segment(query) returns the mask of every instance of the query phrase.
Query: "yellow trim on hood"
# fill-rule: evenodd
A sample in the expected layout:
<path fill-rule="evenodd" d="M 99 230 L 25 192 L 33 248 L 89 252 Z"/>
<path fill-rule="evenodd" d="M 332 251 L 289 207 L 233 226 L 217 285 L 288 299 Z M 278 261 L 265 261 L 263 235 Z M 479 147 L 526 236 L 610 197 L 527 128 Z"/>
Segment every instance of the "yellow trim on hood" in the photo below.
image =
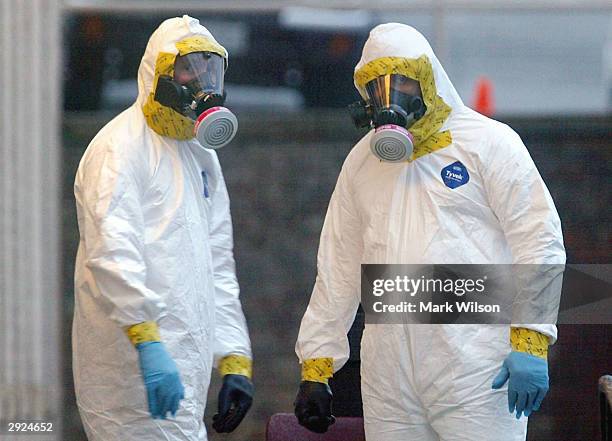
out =
<path fill-rule="evenodd" d="M 194 138 L 194 130 L 195 122 L 191 119 L 184 116 L 172 109 L 162 105 L 154 99 L 155 92 L 158 80 L 161 75 L 167 75 L 172 77 L 174 74 L 174 63 L 176 58 L 176 54 L 164 52 L 160 52 L 156 61 L 155 67 L 155 71 L 152 89 L 145 103 L 142 108 L 143 113 L 147 122 L 148 126 L 158 134 L 164 136 L 179 140 L 186 140 Z"/>
<path fill-rule="evenodd" d="M 201 35 L 194 35 L 194 36 L 186 38 L 176 43 L 175 45 L 181 56 L 183 56 L 195 52 L 210 52 L 215 53 L 224 58 L 227 67 L 228 54 L 225 48 L 216 42 L 209 39 Z"/>
<path fill-rule="evenodd" d="M 380 76 L 395 74 L 400 74 L 412 79 L 419 81 L 423 97 L 427 110 L 424 116 L 408 129 L 414 138 L 414 151 L 410 159 L 412 160 L 452 144 L 452 137 L 450 131 L 438 131 L 450 114 L 452 109 L 437 93 L 433 71 L 431 63 L 425 54 L 417 59 L 411 59 L 399 57 L 385 57 L 376 59 L 366 64 L 356 71 L 354 75 L 354 81 L 361 95 L 365 98 L 364 88 L 367 83 Z"/>

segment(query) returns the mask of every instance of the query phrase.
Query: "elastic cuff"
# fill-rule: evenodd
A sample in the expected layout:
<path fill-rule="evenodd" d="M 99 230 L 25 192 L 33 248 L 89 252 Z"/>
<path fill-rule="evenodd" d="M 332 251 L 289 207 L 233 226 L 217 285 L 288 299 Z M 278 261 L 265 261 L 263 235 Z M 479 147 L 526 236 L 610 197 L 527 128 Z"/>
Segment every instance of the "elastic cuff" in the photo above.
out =
<path fill-rule="evenodd" d="M 333 358 L 328 357 L 326 358 L 316 358 L 304 360 L 302 367 L 302 381 L 310 381 L 328 384 L 328 379 L 333 376 Z"/>
<path fill-rule="evenodd" d="M 218 370 L 221 376 L 224 376 L 230 374 L 243 375 L 249 378 L 252 378 L 252 360 L 246 356 L 238 355 L 228 355 L 220 360 L 218 366 Z"/>
<path fill-rule="evenodd" d="M 547 359 L 549 341 L 549 337 L 536 331 L 530 329 L 524 328 L 511 327 L 510 336 L 510 342 L 513 350 L 516 351 L 526 353 L 545 359 Z"/>
<path fill-rule="evenodd" d="M 157 342 L 161 341 L 158 327 L 155 321 L 147 321 L 129 327 L 125 327 L 125 331 L 132 344 L 135 346 L 138 344 L 146 342 Z"/>

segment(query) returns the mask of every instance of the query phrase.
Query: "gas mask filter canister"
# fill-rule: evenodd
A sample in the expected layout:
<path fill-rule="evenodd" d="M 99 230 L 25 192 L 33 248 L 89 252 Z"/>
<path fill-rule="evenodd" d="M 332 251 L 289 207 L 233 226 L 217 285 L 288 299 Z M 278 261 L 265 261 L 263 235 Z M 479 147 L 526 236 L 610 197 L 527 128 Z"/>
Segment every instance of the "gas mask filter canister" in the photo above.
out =
<path fill-rule="evenodd" d="M 380 77 L 366 84 L 364 93 L 368 101 L 362 100 L 349 106 L 349 111 L 357 127 L 374 127 L 374 132 L 370 141 L 370 148 L 373 154 L 382 161 L 395 163 L 409 160 L 414 150 L 414 137 L 407 129 L 426 113 L 426 107 L 421 97 L 414 93 L 419 82 L 394 74 Z M 405 91 L 409 87 L 412 93 Z"/>
<path fill-rule="evenodd" d="M 213 149 L 218 149 L 228 144 L 235 137 L 238 127 L 238 122 L 236 117 L 228 108 L 221 106 L 215 106 L 206 110 L 197 117 L 194 129 L 194 135 L 202 146 Z"/>
<path fill-rule="evenodd" d="M 228 144 L 237 133 L 238 123 L 236 116 L 224 105 L 226 95 L 223 86 L 223 82 L 225 63 L 222 57 L 217 54 L 208 52 L 194 52 L 176 59 L 174 69 L 174 77 L 163 75 L 159 77 L 154 98 L 159 103 L 174 110 L 194 122 L 193 135 L 204 148 L 218 149 Z"/>
<path fill-rule="evenodd" d="M 401 126 L 391 124 L 387 124 L 375 128 L 375 130 L 370 141 L 370 148 L 373 154 L 382 161 L 389 162 L 400 162 L 408 160 L 411 156 L 414 148 L 413 143 L 413 138 L 409 131 Z"/>

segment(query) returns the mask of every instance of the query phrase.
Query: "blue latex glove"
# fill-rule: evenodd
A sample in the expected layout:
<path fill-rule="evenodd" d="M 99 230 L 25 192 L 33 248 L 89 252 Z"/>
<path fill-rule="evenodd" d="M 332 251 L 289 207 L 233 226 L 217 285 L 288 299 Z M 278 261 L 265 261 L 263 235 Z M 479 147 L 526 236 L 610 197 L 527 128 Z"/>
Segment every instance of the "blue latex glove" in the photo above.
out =
<path fill-rule="evenodd" d="M 513 413 L 516 408 L 516 418 L 519 419 L 522 413 L 527 417 L 534 411 L 538 410 L 549 388 L 548 365 L 547 361 L 542 358 L 522 352 L 512 351 L 504 361 L 501 370 L 495 378 L 492 385 L 492 389 L 500 389 L 509 379 L 508 386 L 508 398 L 509 412 Z"/>
<path fill-rule="evenodd" d="M 141 370 L 143 377 L 147 395 L 149 410 L 153 418 L 157 418 L 166 419 L 166 412 L 170 412 L 174 417 L 179 407 L 180 400 L 184 398 L 184 389 L 179 374 L 177 366 L 170 356 L 161 342 L 147 342 L 136 345 L 138 351 Z"/>

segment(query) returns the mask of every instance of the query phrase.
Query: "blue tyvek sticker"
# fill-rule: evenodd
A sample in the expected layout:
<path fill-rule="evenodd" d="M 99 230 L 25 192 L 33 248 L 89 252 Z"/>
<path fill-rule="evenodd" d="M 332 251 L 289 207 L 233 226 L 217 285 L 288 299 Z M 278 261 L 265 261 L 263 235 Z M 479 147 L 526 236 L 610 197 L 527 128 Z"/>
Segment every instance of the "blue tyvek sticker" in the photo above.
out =
<path fill-rule="evenodd" d="M 469 174 L 466 168 L 459 160 L 441 169 L 441 176 L 444 183 L 448 188 L 454 189 L 465 184 L 469 182 Z"/>
<path fill-rule="evenodd" d="M 209 197 L 209 193 L 208 182 L 206 171 L 202 170 L 204 171 L 201 172 L 203 184 L 203 194 L 205 198 L 208 198 Z"/>

